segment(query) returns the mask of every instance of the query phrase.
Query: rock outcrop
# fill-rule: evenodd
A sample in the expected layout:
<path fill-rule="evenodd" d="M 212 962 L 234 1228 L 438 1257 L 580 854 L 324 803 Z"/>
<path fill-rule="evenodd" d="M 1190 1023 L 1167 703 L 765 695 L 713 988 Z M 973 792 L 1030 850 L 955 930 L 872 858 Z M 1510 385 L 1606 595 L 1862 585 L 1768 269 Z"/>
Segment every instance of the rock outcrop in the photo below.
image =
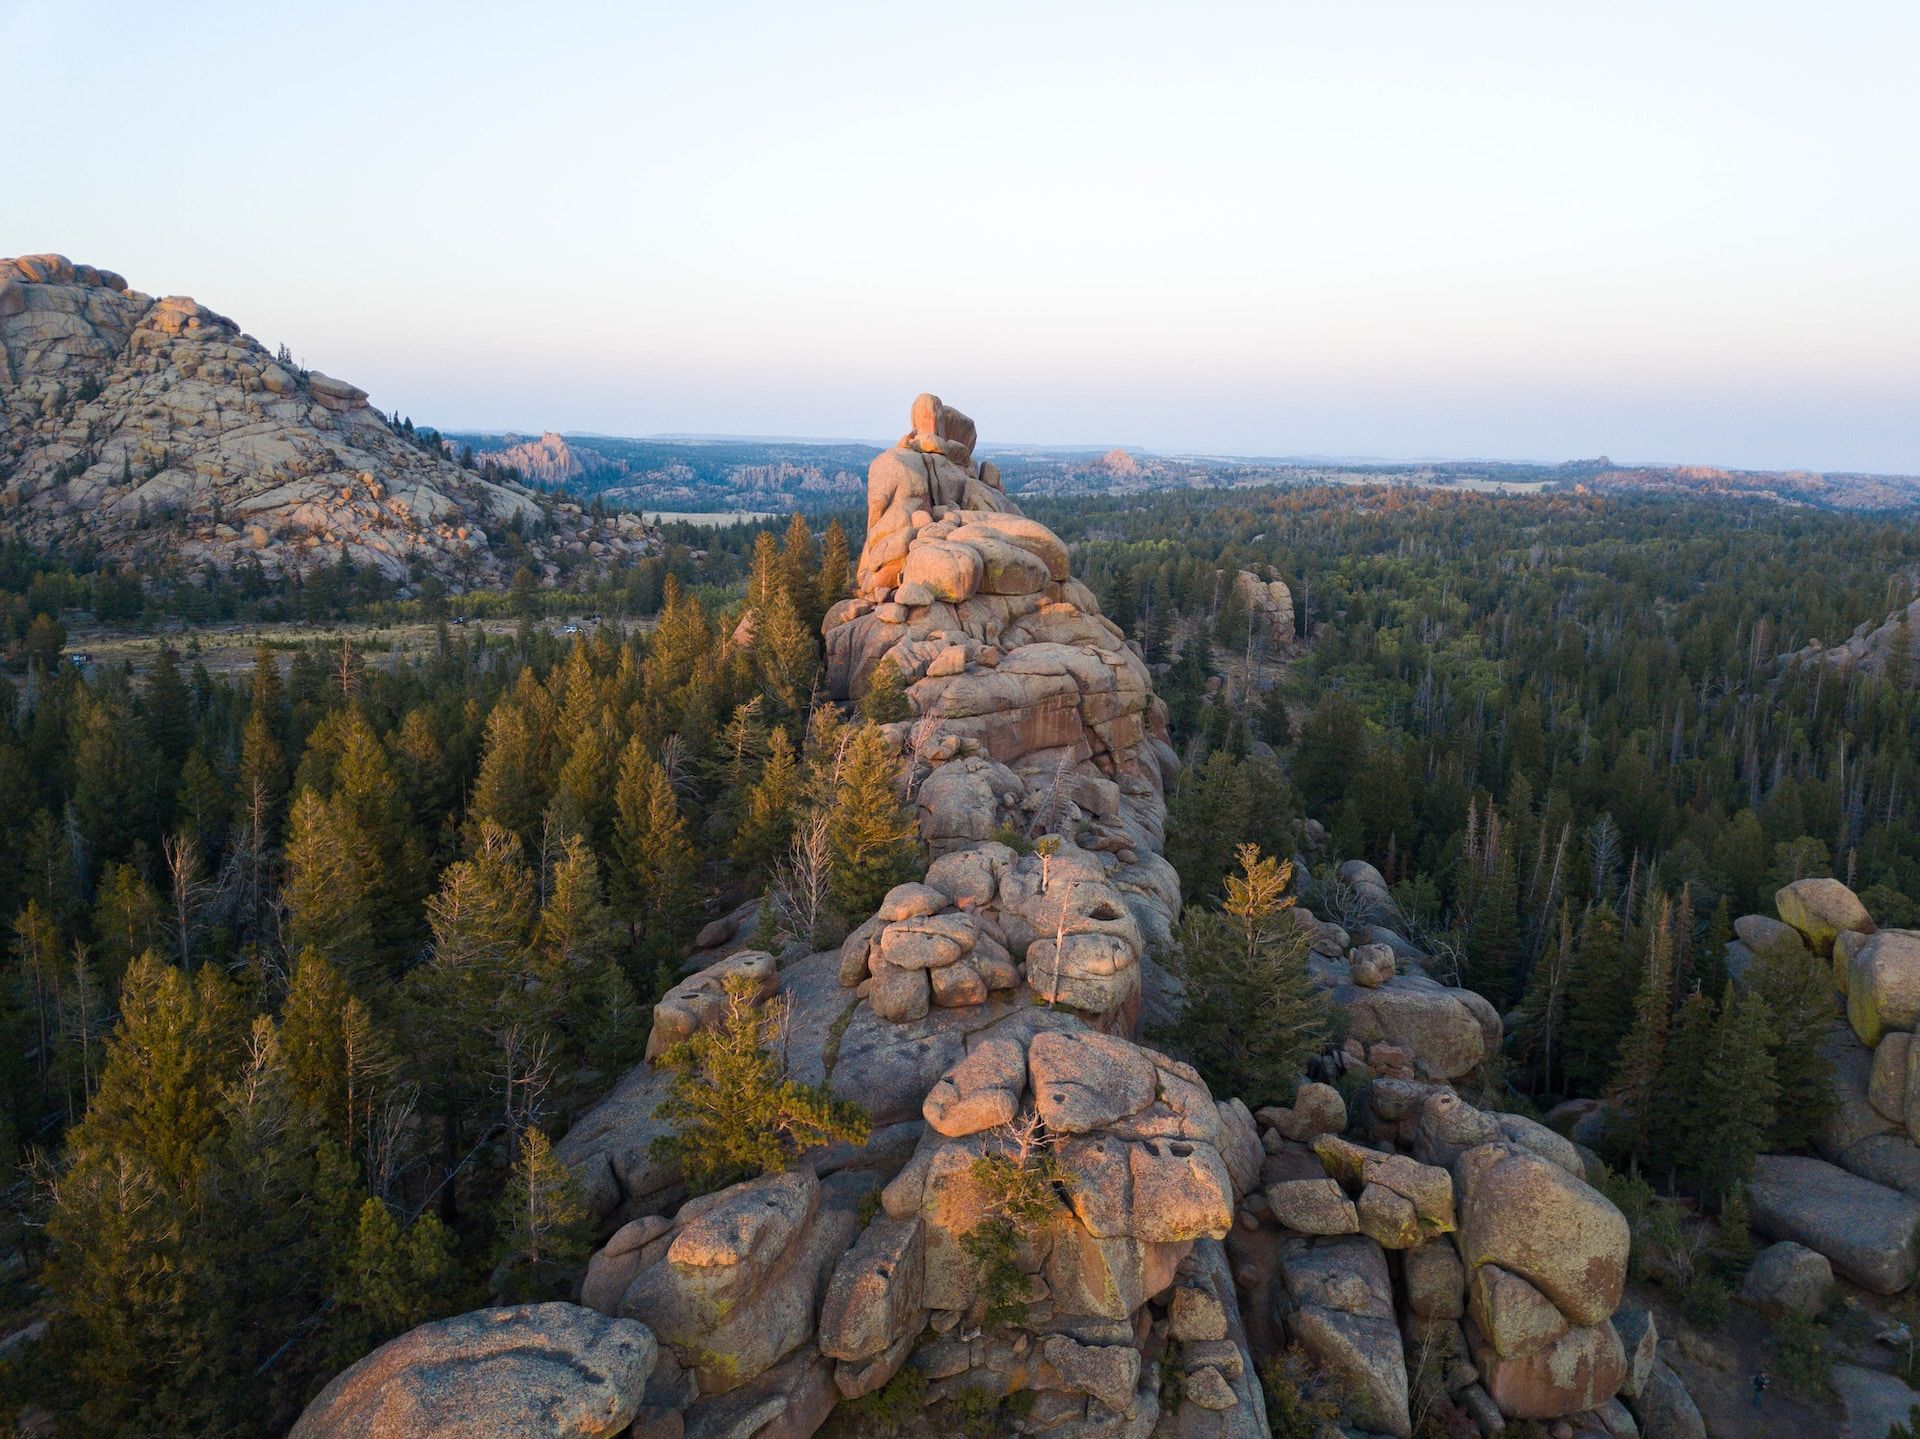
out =
<path fill-rule="evenodd" d="M 475 1311 L 424 1325 L 387 1343 L 336 1376 L 313 1401 L 291 1431 L 290 1439 L 464 1439 L 475 1434 L 494 1439 L 606 1439 L 624 1432 L 637 1414 L 657 1356 L 654 1339 L 644 1326 L 561 1302 Z"/>
<path fill-rule="evenodd" d="M 346 557 L 402 583 L 427 572 L 455 585 L 504 582 L 518 563 L 495 549 L 492 538 L 510 523 L 523 529 L 536 567 L 551 577 L 560 558 L 587 562 L 647 553 L 657 536 L 634 515 L 596 521 L 579 507 L 463 468 L 429 444 L 396 431 L 360 388 L 271 354 L 229 319 L 183 296 L 156 298 L 131 290 L 121 276 L 53 254 L 0 260 L 0 532 L 51 545 L 82 534 L 112 557 L 139 562 L 168 556 L 187 566 L 256 563 L 270 573 L 304 573 Z"/>
<path fill-rule="evenodd" d="M 1344 1048 L 1319 1058 L 1290 1105 L 1252 1113 L 1184 1063 L 1138 1042 L 1144 989 L 1179 907 L 1178 879 L 1158 856 L 1170 751 L 1141 659 L 1070 576 L 1065 546 L 1011 508 L 990 465 L 974 462 L 972 421 L 923 395 L 910 434 L 874 462 L 859 595 L 833 608 L 826 631 L 836 698 L 857 701 L 882 663 L 900 668 L 914 716 L 893 726 L 928 856 L 921 879 L 894 887 L 836 951 L 776 957 L 742 946 L 736 919 L 703 936 L 710 962 L 660 1000 L 648 1054 L 716 1022 L 730 975 L 782 1006 L 788 1072 L 868 1108 L 871 1138 L 800 1155 L 790 1169 L 692 1199 L 672 1161 L 653 1153 L 670 1076 L 644 1063 L 557 1145 L 610 1236 L 588 1264 L 582 1302 L 658 1339 L 634 1433 L 804 1439 L 833 1409 L 908 1376 L 926 1404 L 997 1405 L 1009 1430 L 1064 1439 L 1262 1439 L 1268 1432 L 1257 1359 L 1296 1346 L 1352 1432 L 1411 1436 L 1421 1385 L 1436 1382 L 1489 1433 L 1508 1420 L 1624 1415 L 1614 1397 L 1649 1394 L 1655 1335 L 1645 1313 L 1621 1311 L 1628 1233 L 1620 1212 L 1585 1180 L 1579 1150 L 1540 1123 L 1477 1109 L 1451 1087 L 1499 1050 L 1501 1019 L 1479 996 L 1433 982 L 1416 948 L 1384 926 L 1392 903 L 1376 871 L 1351 864 L 1341 877 L 1379 916 L 1356 935 L 1304 913 L 1313 973 L 1351 1020 Z"/>

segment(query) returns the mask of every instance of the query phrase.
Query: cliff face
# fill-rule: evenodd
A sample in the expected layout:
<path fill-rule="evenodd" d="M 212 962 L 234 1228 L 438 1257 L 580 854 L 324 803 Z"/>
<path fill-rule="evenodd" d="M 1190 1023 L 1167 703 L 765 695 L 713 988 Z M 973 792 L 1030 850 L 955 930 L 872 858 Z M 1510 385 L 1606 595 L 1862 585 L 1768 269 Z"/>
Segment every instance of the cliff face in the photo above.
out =
<path fill-rule="evenodd" d="M 604 523 L 517 485 L 492 482 L 397 434 L 363 391 L 344 381 L 282 363 L 228 319 L 183 296 L 156 298 L 131 290 L 119 275 L 50 255 L 0 260 L 0 528 L 45 545 L 84 541 L 131 560 L 167 558 L 227 568 L 249 557 L 270 572 L 305 572 L 345 556 L 400 580 L 421 571 L 461 584 L 504 579 L 490 536 L 511 521 L 532 527 L 535 560 L 571 553 L 583 558 L 645 553 L 654 541 L 637 517 Z"/>
<path fill-rule="evenodd" d="M 1315 975 L 1354 1021 L 1346 1047 L 1314 1067 L 1352 1076 L 1355 1108 L 1329 1083 L 1303 1083 L 1293 1106 L 1258 1113 L 1135 1037 L 1180 892 L 1159 851 L 1170 750 L 1144 665 L 1070 570 L 1060 539 L 1018 513 L 973 451 L 973 422 L 922 395 L 909 434 L 873 462 L 857 594 L 829 612 L 825 634 L 834 696 L 856 700 L 883 664 L 901 671 L 914 716 L 891 727 L 927 850 L 922 879 L 895 887 L 837 951 L 777 958 L 718 936 L 719 958 L 660 1001 L 650 1051 L 720 1020 L 722 980 L 736 972 L 785 1004 L 788 1072 L 869 1109 L 870 1140 L 815 1150 L 787 1170 L 689 1200 L 676 1167 L 652 1152 L 669 1076 L 644 1063 L 557 1145 L 610 1236 L 588 1265 L 575 1324 L 583 1353 L 607 1344 L 609 1321 L 633 1353 L 657 1341 L 649 1372 L 619 1392 L 602 1432 L 804 1439 L 842 1402 L 872 1393 L 911 1366 L 921 1402 L 994 1406 L 1007 1431 L 1069 1439 L 1258 1439 L 1268 1433 L 1258 1362 L 1295 1346 L 1354 1428 L 1409 1437 L 1421 1359 L 1468 1424 L 1581 1415 L 1650 1380 L 1655 1335 L 1645 1314 L 1620 1315 L 1628 1232 L 1619 1211 L 1585 1182 L 1580 1152 L 1538 1123 L 1475 1109 L 1452 1088 L 1499 1046 L 1501 1020 L 1484 1001 L 1426 977 L 1419 952 L 1385 926 L 1391 897 L 1364 864 L 1342 877 L 1379 922 L 1360 937 L 1304 914 Z M 297 1439 L 343 1437 L 380 1387 L 487 1386 L 425 1361 L 404 1378 L 388 1350 L 440 1355 L 468 1316 L 394 1342 L 336 1380 L 295 1430 Z M 566 1323 L 547 1307 L 490 1312 L 549 1346 Z M 1010 1236 L 1008 1219 L 1008 1172 L 1038 1176 Z M 550 1410 L 579 1409 L 580 1391 L 546 1379 Z M 924 1433 L 952 1430 L 936 1407 Z M 582 1362 L 595 1386 L 609 1366 Z"/>

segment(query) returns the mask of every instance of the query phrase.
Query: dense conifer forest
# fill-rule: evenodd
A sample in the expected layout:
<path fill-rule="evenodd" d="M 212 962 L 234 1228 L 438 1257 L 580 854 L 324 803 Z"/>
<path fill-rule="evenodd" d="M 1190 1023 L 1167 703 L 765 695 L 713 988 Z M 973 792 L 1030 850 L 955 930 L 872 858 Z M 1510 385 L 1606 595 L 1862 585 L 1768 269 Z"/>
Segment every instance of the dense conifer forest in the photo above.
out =
<path fill-rule="evenodd" d="M 911 830 L 879 724 L 905 712 L 897 687 L 848 716 L 817 698 L 820 618 L 845 591 L 858 520 L 672 534 L 667 552 L 581 592 L 398 596 L 351 570 L 270 587 L 243 575 L 142 577 L 10 548 L 1 553 L 0 916 L 7 926 L 0 1027 L 0 1156 L 7 1178 L 0 1331 L 47 1313 L 49 1336 L 0 1363 L 0 1393 L 52 1409 L 72 1433 L 273 1435 L 337 1368 L 421 1320 L 502 1299 L 567 1293 L 594 1238 L 549 1146 L 645 1047 L 648 1005 L 671 983 L 703 920 L 764 893 L 763 938 L 828 945 L 902 874 Z M 1193 903 L 1220 899 L 1245 843 L 1300 860 L 1303 898 L 1337 920 L 1345 901 L 1331 861 L 1364 857 L 1384 874 L 1419 943 L 1505 1011 L 1519 1010 L 1498 1084 L 1516 1107 L 1609 1094 L 1638 1118 L 1610 1155 L 1647 1182 L 1725 1209 L 1757 1150 L 1805 1147 L 1828 1088 L 1817 1050 L 1832 998 L 1765 954 L 1736 989 L 1723 961 L 1732 922 L 1794 877 L 1836 873 L 1888 924 L 1920 921 L 1920 693 L 1907 666 L 1842 677 L 1778 657 L 1883 618 L 1920 583 L 1920 533 L 1908 518 L 1843 517 L 1759 503 L 1329 488 L 1028 502 L 1076 551 L 1074 568 L 1148 654 L 1184 766 L 1169 792 L 1168 852 Z M 212 675 L 170 620 L 326 618 L 437 620 L 431 653 L 401 660 L 366 646 L 262 648 L 249 673 Z M 142 677 L 61 663 L 66 627 L 84 617 L 169 632 L 177 640 Z M 1288 581 L 1296 633 L 1267 633 L 1234 595 L 1241 568 Z M 556 635 L 542 613 L 600 611 L 585 634 Z M 454 624 L 473 614 L 517 616 L 511 636 Z"/>

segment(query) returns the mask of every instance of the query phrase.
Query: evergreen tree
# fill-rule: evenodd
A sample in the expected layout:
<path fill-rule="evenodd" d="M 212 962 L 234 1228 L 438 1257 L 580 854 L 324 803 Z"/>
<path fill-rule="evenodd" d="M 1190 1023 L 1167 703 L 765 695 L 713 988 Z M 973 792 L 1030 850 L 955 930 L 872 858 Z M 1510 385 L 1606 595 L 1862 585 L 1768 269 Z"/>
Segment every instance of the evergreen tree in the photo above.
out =
<path fill-rule="evenodd" d="M 831 859 L 830 888 L 835 904 L 849 917 L 870 914 L 890 888 L 913 877 L 919 855 L 918 826 L 900 798 L 900 759 L 885 732 L 868 722 L 850 730 L 828 818 L 828 846 Z"/>
<path fill-rule="evenodd" d="M 661 974 L 679 958 L 679 950 L 691 936 L 699 906 L 695 888 L 699 860 L 689 839 L 686 823 L 666 772 L 635 737 L 622 754 L 616 794 L 614 895 L 616 906 Z"/>
<path fill-rule="evenodd" d="M 1569 1001 L 1565 1069 L 1571 1087 L 1588 1095 L 1598 1094 L 1613 1071 L 1619 1048 L 1633 1019 L 1637 972 L 1622 942 L 1619 921 L 1610 905 L 1603 903 L 1590 908 L 1582 920 L 1568 982 Z"/>
<path fill-rule="evenodd" d="M 1704 1136 L 1701 1131 L 1705 1116 L 1700 1101 L 1702 1075 L 1713 1056 L 1717 1011 L 1714 1001 L 1698 991 L 1689 994 L 1673 1014 L 1666 1050 L 1652 1100 L 1653 1110 L 1650 1131 L 1651 1168 L 1670 1188 L 1683 1173 L 1690 1174 Z"/>
<path fill-rule="evenodd" d="M 133 864 L 109 864 L 99 889 L 93 911 L 93 956 L 109 993 L 117 993 L 124 971 L 139 954 L 160 943 L 164 911 L 158 896 Z"/>
<path fill-rule="evenodd" d="M 1700 1116 L 1689 1168 L 1695 1190 L 1704 1201 L 1717 1210 L 1736 1187 L 1744 1184 L 1776 1121 L 1775 1105 L 1778 1094 L 1770 1053 L 1771 1041 L 1767 1001 L 1754 989 L 1739 991 L 1729 983 L 1722 1000 L 1708 1065 L 1696 1078 Z"/>
<path fill-rule="evenodd" d="M 361 1203 L 351 1244 L 336 1264 L 332 1282 L 333 1313 L 329 1327 L 330 1365 L 344 1366 L 380 1344 L 432 1318 L 446 1307 L 458 1277 L 451 1236 L 432 1213 L 419 1216 L 404 1232 L 386 1202 L 369 1196 Z"/>
<path fill-rule="evenodd" d="M 891 724 L 911 717 L 913 713 L 903 673 L 898 666 L 890 661 L 883 661 L 875 666 L 860 697 L 858 706 L 861 717 L 874 724 Z"/>
<path fill-rule="evenodd" d="M 1768 1038 L 1766 1048 L 1776 1089 L 1776 1115 L 1768 1136 L 1771 1147 L 1784 1150 L 1810 1149 L 1836 1108 L 1832 1063 L 1825 1048 L 1833 1017 L 1832 981 L 1824 963 L 1796 944 L 1770 946 L 1755 956 L 1746 985 L 1766 1009 Z"/>
<path fill-rule="evenodd" d="M 393 1042 L 362 1002 L 350 991 L 342 974 L 315 950 L 303 951 L 295 964 L 282 1010 L 279 1045 L 291 1093 L 321 1129 L 350 1154 L 356 1154 L 371 1121 L 381 1090 L 398 1067 Z"/>
<path fill-rule="evenodd" d="M 750 981 L 736 975 L 726 981 L 726 1007 L 720 1024 L 674 1044 L 657 1061 L 673 1074 L 670 1090 L 654 1111 L 671 1129 L 652 1142 L 655 1157 L 678 1161 L 691 1193 L 703 1194 L 747 1178 L 784 1169 L 800 1154 L 832 1140 L 865 1143 L 870 1129 L 869 1117 L 859 1105 L 835 1098 L 825 1084 L 803 1085 L 784 1073 L 781 1013 L 755 1001 Z"/>
<path fill-rule="evenodd" d="M 1517 889 L 1513 845 L 1502 845 L 1486 883 L 1480 890 L 1473 909 L 1466 938 L 1466 981 L 1502 1012 L 1511 1001 L 1521 959 L 1522 938 L 1517 910 Z"/>
<path fill-rule="evenodd" d="M 813 619 L 814 610 L 822 617 L 832 606 L 847 596 L 852 584 L 852 565 L 848 540 L 839 519 L 829 521 L 823 541 L 817 596 L 813 609 L 807 612 L 813 628 L 817 628 L 819 621 Z"/>
<path fill-rule="evenodd" d="M 218 1261 L 203 1239 L 199 1203 L 212 1141 L 220 1128 L 225 1085 L 243 1064 L 238 1014 L 216 966 L 204 966 L 193 983 L 178 969 L 146 953 L 129 965 L 121 993 L 121 1023 L 109 1041 L 100 1086 L 86 1116 L 68 1135 L 67 1163 L 52 1194 L 46 1232 L 50 1248 L 44 1277 L 57 1302 L 61 1325 L 72 1327 L 67 1373 L 81 1385 L 76 1411 L 96 1432 L 203 1432 L 222 1396 L 208 1392 L 223 1360 L 204 1305 L 209 1269 Z"/>
<path fill-rule="evenodd" d="M 570 1170 L 553 1155 L 550 1142 L 538 1128 L 530 1128 L 521 1136 L 520 1151 L 496 1210 L 498 1237 L 492 1287 L 498 1302 L 513 1303 L 564 1297 L 570 1292 L 574 1272 L 594 1246 L 595 1227 Z"/>
<path fill-rule="evenodd" d="M 188 753 L 180 771 L 179 788 L 173 810 L 203 852 L 215 852 L 224 845 L 231 806 L 230 790 L 217 776 L 202 749 L 196 745 Z"/>
<path fill-rule="evenodd" d="M 1217 1092 L 1238 1094 L 1257 1104 L 1289 1103 L 1307 1062 L 1333 1040 L 1337 1028 L 1326 993 L 1313 981 L 1306 966 L 1308 936 L 1292 919 L 1291 864 L 1260 856 L 1257 846 L 1243 845 L 1238 856 L 1241 873 L 1226 877 L 1227 898 L 1222 912 L 1191 905 L 1184 914 L 1169 963 L 1182 982 L 1182 1005 L 1177 1019 L 1162 1037 L 1171 1048 L 1189 1059 Z"/>
<path fill-rule="evenodd" d="M 1608 1098 L 1618 1107 L 1619 1116 L 1609 1130 L 1609 1140 L 1618 1144 L 1636 1176 L 1648 1153 L 1654 1129 L 1654 1102 L 1666 1056 L 1671 1007 L 1673 949 L 1670 904 L 1663 899 L 1653 921 L 1648 925 L 1647 952 L 1634 1007 L 1632 1025 L 1622 1043 L 1609 1085 Z"/>
<path fill-rule="evenodd" d="M 329 804 L 310 788 L 296 798 L 290 818 L 284 898 L 288 911 L 290 946 L 297 952 L 314 950 L 366 984 L 371 984 L 376 970 L 369 957 L 375 920 L 365 868 L 371 848 L 350 817 Z"/>
<path fill-rule="evenodd" d="M 802 795 L 802 779 L 793 747 L 783 730 L 775 730 L 769 735 L 766 757 L 759 776 L 748 795 L 745 815 L 734 836 L 731 853 L 735 865 L 750 878 L 766 876 L 774 862 L 785 854 L 792 837 Z"/>

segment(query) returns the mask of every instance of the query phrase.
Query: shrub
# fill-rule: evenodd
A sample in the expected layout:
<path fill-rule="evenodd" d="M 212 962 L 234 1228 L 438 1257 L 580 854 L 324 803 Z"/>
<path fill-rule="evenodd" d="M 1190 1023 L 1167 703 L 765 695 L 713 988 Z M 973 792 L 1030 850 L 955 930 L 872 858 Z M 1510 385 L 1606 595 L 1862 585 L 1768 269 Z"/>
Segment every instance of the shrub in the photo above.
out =
<path fill-rule="evenodd" d="M 1831 1373 L 1832 1357 L 1827 1345 L 1825 1332 L 1816 1320 L 1803 1315 L 1788 1313 L 1774 1325 L 1774 1367 L 1782 1382 L 1793 1392 L 1815 1400 L 1825 1401 L 1834 1397 Z"/>
<path fill-rule="evenodd" d="M 920 1419 L 926 1408 L 926 1378 L 922 1372 L 909 1363 L 884 1385 L 850 1402 L 846 1408 L 862 1422 L 863 1429 L 883 1439 L 900 1434 Z"/>
<path fill-rule="evenodd" d="M 981 1156 L 972 1163 L 970 1175 L 986 1196 L 988 1217 L 962 1235 L 962 1247 L 977 1267 L 983 1327 L 1024 1324 L 1028 1316 L 1029 1278 L 1017 1263 L 1023 1246 L 1040 1232 L 1059 1211 L 1058 1186 L 1067 1182 L 1068 1174 L 1050 1150 L 1050 1137 L 1045 1134 L 1036 1115 L 1031 1114 L 1006 1126 L 1003 1152 Z"/>
<path fill-rule="evenodd" d="M 1273 1439 L 1314 1439 L 1339 1417 L 1339 1407 L 1320 1393 L 1315 1380 L 1315 1366 L 1298 1346 L 1293 1346 L 1265 1362 L 1260 1368 L 1267 1418 Z"/>
<path fill-rule="evenodd" d="M 1714 1273 L 1700 1273 L 1682 1287 L 1679 1301 L 1682 1314 L 1688 1322 L 1701 1329 L 1716 1329 L 1724 1324 L 1731 1310 L 1731 1293 L 1725 1281 Z"/>

